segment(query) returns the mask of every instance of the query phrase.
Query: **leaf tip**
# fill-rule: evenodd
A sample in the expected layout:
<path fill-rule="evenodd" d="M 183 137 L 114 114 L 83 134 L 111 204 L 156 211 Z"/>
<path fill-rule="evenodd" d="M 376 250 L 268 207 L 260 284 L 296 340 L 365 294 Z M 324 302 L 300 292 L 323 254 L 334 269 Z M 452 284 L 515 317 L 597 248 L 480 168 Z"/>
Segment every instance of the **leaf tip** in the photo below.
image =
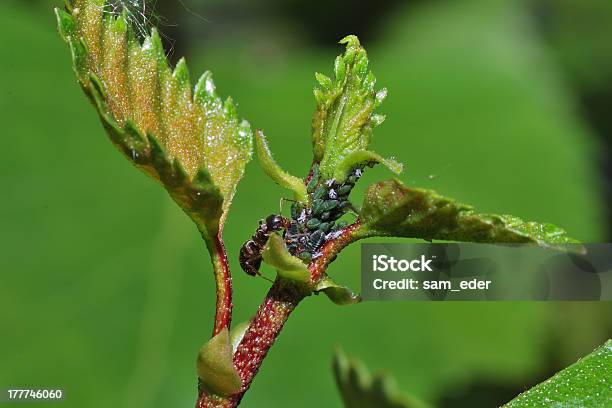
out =
<path fill-rule="evenodd" d="M 331 89 L 333 85 L 331 78 L 321 73 L 316 72 L 318 73 L 315 73 L 315 78 L 320 85 L 322 89 L 326 91 Z M 315 97 L 317 96 L 315 92 Z"/>
<path fill-rule="evenodd" d="M 247 120 L 243 119 L 240 123 L 237 130 L 236 137 L 237 144 L 243 148 L 248 150 L 248 156 L 250 157 L 252 156 L 253 142 L 253 134 L 250 123 Z"/>
<path fill-rule="evenodd" d="M 237 116 L 238 117 L 236 104 L 234 102 L 232 97 L 228 96 L 224 102 L 223 107 L 224 105 L 224 112 L 229 120 L 237 120 Z"/>
<path fill-rule="evenodd" d="M 347 35 L 340 40 L 339 43 L 340 44 L 346 45 L 347 48 L 352 48 L 361 47 L 360 41 L 356 35 Z"/>
<path fill-rule="evenodd" d="M 73 16 L 64 10 L 63 10 L 55 6 L 54 11 L 56 17 L 58 29 L 59 32 L 64 41 L 69 42 L 71 37 L 74 33 L 76 29 L 76 22 Z"/>
<path fill-rule="evenodd" d="M 205 71 L 201 76 L 196 86 L 194 96 L 196 100 L 201 103 L 212 100 L 217 98 L 216 87 L 213 80 L 213 76 L 211 71 Z"/>
<path fill-rule="evenodd" d="M 179 86 L 182 90 L 188 89 L 191 87 L 190 82 L 190 75 L 188 67 L 186 61 L 183 56 L 178 62 L 173 72 L 173 77 L 177 82 Z"/>

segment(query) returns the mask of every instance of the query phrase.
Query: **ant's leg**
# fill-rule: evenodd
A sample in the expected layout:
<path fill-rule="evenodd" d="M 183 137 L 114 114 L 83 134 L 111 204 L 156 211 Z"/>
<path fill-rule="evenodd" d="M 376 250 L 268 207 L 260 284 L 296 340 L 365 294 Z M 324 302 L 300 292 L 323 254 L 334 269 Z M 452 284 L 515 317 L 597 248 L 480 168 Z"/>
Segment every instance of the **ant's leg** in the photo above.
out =
<path fill-rule="evenodd" d="M 275 282 L 271 279 L 265 276 L 260 272 L 258 272 L 257 275 L 265 280 L 271 283 L 273 283 Z"/>

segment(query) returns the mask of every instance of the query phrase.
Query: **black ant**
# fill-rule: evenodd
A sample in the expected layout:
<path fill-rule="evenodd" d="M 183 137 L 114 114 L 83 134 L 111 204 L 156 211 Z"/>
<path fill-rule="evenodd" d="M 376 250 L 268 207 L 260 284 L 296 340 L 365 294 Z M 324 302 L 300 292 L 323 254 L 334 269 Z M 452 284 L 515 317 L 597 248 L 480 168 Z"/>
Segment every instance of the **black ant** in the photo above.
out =
<path fill-rule="evenodd" d="M 266 218 L 265 222 L 261 220 L 258 228 L 250 240 L 249 240 L 241 247 L 239 259 L 242 269 L 248 274 L 252 276 L 260 275 L 259 270 L 262 260 L 262 251 L 269 238 L 270 234 L 289 227 L 289 222 L 284 216 L 272 214 Z"/>

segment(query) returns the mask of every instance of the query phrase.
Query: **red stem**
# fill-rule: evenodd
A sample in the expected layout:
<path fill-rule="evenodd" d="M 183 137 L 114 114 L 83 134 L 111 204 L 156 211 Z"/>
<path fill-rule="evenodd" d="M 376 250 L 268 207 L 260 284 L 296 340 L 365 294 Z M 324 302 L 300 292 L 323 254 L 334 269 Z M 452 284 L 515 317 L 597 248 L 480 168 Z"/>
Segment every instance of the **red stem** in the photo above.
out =
<path fill-rule="evenodd" d="M 240 393 L 232 397 L 232 401 L 237 405 L 250 386 L 252 381 L 259 369 L 270 348 L 274 343 L 291 313 L 307 293 L 292 282 L 276 280 L 260 307 L 253 321 L 245 334 L 234 355 L 234 363 L 243 383 Z"/>
<path fill-rule="evenodd" d="M 343 230 L 341 235 L 337 238 L 326 242 L 320 251 L 323 255 L 316 259 L 308 266 L 311 274 L 310 283 L 313 288 L 322 278 L 329 264 L 335 260 L 339 252 L 345 247 L 353 242 L 363 238 L 360 228 L 361 224 L 358 219 L 356 222 L 350 225 Z"/>
<path fill-rule="evenodd" d="M 233 408 L 238 405 L 249 388 L 263 361 L 282 329 L 289 316 L 302 299 L 307 295 L 322 277 L 327 267 L 344 247 L 362 237 L 359 228 L 361 223 L 357 222 L 345 229 L 339 237 L 326 243 L 321 250 L 323 255 L 310 264 L 311 280 L 306 289 L 295 282 L 277 279 L 271 288 L 260 306 L 256 315 L 249 326 L 234 355 L 234 364 L 242 381 L 242 387 L 238 393 L 228 398 L 223 398 L 213 395 L 209 395 L 200 390 L 196 408 Z"/>
<path fill-rule="evenodd" d="M 234 355 L 234 364 L 242 381 L 242 387 L 238 393 L 226 399 L 206 394 L 200 390 L 196 408 L 232 408 L 237 406 L 250 386 L 253 379 L 260 367 L 263 360 L 279 334 L 290 314 L 304 297 L 305 291 L 292 282 L 276 280 L 259 308 L 257 313 L 246 332 Z"/>
<path fill-rule="evenodd" d="M 213 337 L 219 333 L 224 327 L 230 328 L 232 313 L 232 280 L 227 259 L 226 250 L 221 235 L 220 231 L 213 243 L 207 243 L 214 268 L 216 285 L 216 311 L 213 332 Z"/>

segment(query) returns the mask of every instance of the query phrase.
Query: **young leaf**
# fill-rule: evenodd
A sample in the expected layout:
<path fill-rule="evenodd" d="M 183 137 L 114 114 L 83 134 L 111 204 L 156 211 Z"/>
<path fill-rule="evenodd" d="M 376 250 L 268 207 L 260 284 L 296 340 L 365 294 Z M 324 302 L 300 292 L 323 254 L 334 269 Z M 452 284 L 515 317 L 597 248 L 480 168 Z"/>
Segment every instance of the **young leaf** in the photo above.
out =
<path fill-rule="evenodd" d="M 551 407 L 582 407 L 586 408 L 607 407 L 612 403 L 612 388 L 610 382 L 612 378 L 612 339 L 607 342 L 592 353 L 543 382 L 523 393 L 504 406 L 506 408 Z"/>
<path fill-rule="evenodd" d="M 393 179 L 373 184 L 367 188 L 360 216 L 364 236 L 391 236 L 473 242 L 496 243 L 533 243 L 544 246 L 553 246 L 578 242 L 566 236 L 564 230 L 550 224 L 540 224 L 533 222 L 525 222 L 516 217 L 505 215 L 477 214 L 471 207 L 458 203 L 429 190 L 405 187 L 399 180 Z"/>
<path fill-rule="evenodd" d="M 384 116 L 372 114 L 376 108 L 381 104 L 386 95 L 386 89 L 376 92 L 375 87 L 376 79 L 368 67 L 369 62 L 365 51 L 356 36 L 347 36 L 339 42 L 346 45 L 346 52 L 336 58 L 333 80 L 321 74 L 315 74 L 319 84 L 314 91 L 317 107 L 312 122 L 312 136 L 314 161 L 320 164 L 320 173 L 326 179 L 331 179 L 339 170 L 342 182 L 347 172 L 360 165 L 381 162 L 387 164 L 395 172 L 401 171 L 401 166 L 391 161 L 384 161 L 377 155 L 373 158 L 374 153 L 351 155 L 351 153 L 366 151 L 372 135 L 372 129 L 384 120 Z M 342 169 L 336 170 L 342 164 Z"/>
<path fill-rule="evenodd" d="M 403 165 L 391 159 L 386 159 L 373 152 L 365 150 L 357 150 L 348 154 L 340 161 L 335 170 L 334 179 L 337 183 L 342 183 L 345 179 L 353 170 L 357 166 L 361 164 L 374 163 L 380 163 L 396 174 L 401 174 L 403 167 Z"/>
<path fill-rule="evenodd" d="M 237 185 L 252 154 L 252 136 L 249 123 L 239 120 L 231 98 L 224 102 L 217 96 L 210 73 L 204 73 L 194 90 L 191 86 L 186 62 L 182 59 L 173 71 L 168 64 L 159 34 L 154 30 L 140 43 L 125 13 L 113 17 L 105 0 L 72 0 L 67 3 L 66 11 L 56 9 L 59 31 L 71 50 L 74 69 L 79 83 L 94 105 L 112 141 L 127 158 L 145 173 L 161 182 L 173 198 L 194 220 L 205 237 L 215 237 L 221 229 Z"/>
<path fill-rule="evenodd" d="M 350 361 L 339 348 L 334 352 L 333 367 L 335 377 L 345 408 L 424 408 L 428 406 L 420 401 L 413 398 L 408 398 L 400 396 L 397 391 L 393 380 L 390 376 L 379 375 L 372 377 L 366 368 L 358 361 Z"/>
<path fill-rule="evenodd" d="M 327 276 L 319 281 L 315 288 L 315 292 L 323 292 L 333 302 L 339 305 L 346 305 L 355 304 L 361 302 L 361 297 L 350 289 L 348 287 L 340 285 Z"/>
<path fill-rule="evenodd" d="M 233 363 L 233 355 L 229 332 L 226 327 L 219 333 L 202 346 L 198 355 L 197 362 L 197 372 L 203 388 L 209 392 L 221 396 L 229 396 L 239 391 L 241 386 L 241 381 L 238 373 Z"/>
<path fill-rule="evenodd" d="M 302 179 L 291 175 L 286 172 L 276 163 L 268 146 L 267 140 L 264 134 L 260 129 L 255 132 L 256 148 L 257 154 L 261 165 L 266 174 L 282 187 L 286 188 L 293 191 L 295 200 L 304 203 L 308 203 L 308 196 L 305 184 Z"/>
<path fill-rule="evenodd" d="M 265 262 L 277 269 L 278 275 L 284 278 L 302 283 L 307 283 L 310 277 L 310 273 L 306 265 L 298 258 L 289 253 L 283 239 L 278 234 L 272 234 L 269 239 L 262 253 L 262 257 Z"/>

